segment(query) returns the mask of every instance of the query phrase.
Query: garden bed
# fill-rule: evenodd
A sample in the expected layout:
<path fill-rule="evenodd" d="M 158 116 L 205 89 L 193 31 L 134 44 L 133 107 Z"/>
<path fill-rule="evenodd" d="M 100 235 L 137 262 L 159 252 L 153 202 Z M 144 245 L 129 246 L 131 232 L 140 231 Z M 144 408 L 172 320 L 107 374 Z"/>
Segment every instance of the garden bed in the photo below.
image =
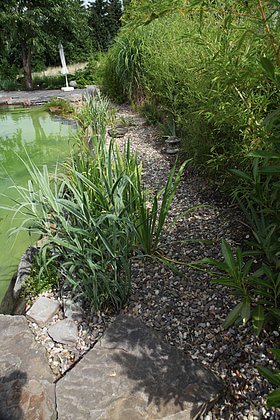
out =
<path fill-rule="evenodd" d="M 161 332 L 169 343 L 191 355 L 191 357 L 217 373 L 226 383 L 227 391 L 223 400 L 219 401 L 206 417 L 208 419 L 244 419 L 277 418 L 277 411 L 267 411 L 265 404 L 265 396 L 271 389 L 270 384 L 257 372 L 256 365 L 274 367 L 274 359 L 269 349 L 277 347 L 280 332 L 263 330 L 259 338 L 253 335 L 250 325 L 243 327 L 232 327 L 226 330 L 222 329 L 222 322 L 236 303 L 226 288 L 212 283 L 207 275 L 202 271 L 194 270 L 189 267 L 180 266 L 181 275 L 176 274 L 165 266 L 151 260 L 134 259 L 132 270 L 132 291 L 128 304 L 120 311 L 138 318 L 148 325 Z M 165 230 L 160 251 L 171 259 L 188 263 L 207 257 L 216 258 L 220 256 L 220 239 L 225 239 L 232 245 L 240 244 L 249 234 L 243 223 L 239 211 L 218 194 L 212 191 L 206 180 L 187 169 L 178 189 L 169 218 L 170 222 L 192 206 L 206 205 L 195 212 L 181 217 L 173 227 Z M 146 125 L 144 120 L 132 112 L 130 108 L 123 106 L 118 109 L 117 118 L 128 123 L 128 130 L 124 137 L 117 140 L 120 145 L 130 137 L 133 149 L 137 151 L 139 158 L 143 163 L 143 182 L 147 188 L 157 191 L 163 186 L 174 159 L 166 156 L 164 143 L 155 129 Z M 89 317 L 79 324 L 79 349 L 72 349 L 52 342 L 45 329 L 32 327 L 38 340 L 45 345 L 49 353 L 50 364 L 58 376 L 63 373 L 91 347 L 115 318 L 116 313 L 98 313 L 93 317 Z M 61 292 L 52 292 L 52 296 L 62 300 Z M 56 317 L 63 317 L 62 313 Z"/>

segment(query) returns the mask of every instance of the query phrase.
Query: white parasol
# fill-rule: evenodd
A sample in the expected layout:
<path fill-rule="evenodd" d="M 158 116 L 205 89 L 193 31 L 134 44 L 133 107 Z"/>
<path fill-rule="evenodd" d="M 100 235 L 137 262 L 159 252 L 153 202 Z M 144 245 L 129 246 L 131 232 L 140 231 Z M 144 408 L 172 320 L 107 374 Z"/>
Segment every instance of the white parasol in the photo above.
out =
<path fill-rule="evenodd" d="M 62 66 L 61 72 L 64 76 L 65 74 L 66 83 L 66 87 L 60 88 L 65 91 L 71 90 L 75 89 L 73 87 L 69 87 L 68 82 L 67 74 L 69 73 L 68 70 L 66 63 L 66 61 L 64 53 L 63 45 L 60 42 L 59 46 L 59 50 L 60 58 Z"/>

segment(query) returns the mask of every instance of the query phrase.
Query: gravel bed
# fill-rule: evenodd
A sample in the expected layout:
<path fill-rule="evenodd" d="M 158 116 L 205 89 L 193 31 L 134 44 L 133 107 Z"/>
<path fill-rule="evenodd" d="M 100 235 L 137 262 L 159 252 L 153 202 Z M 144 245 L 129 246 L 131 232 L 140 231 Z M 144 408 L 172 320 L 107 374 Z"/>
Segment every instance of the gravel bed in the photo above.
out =
<path fill-rule="evenodd" d="M 92 348 L 103 334 L 108 325 L 114 321 L 116 317 L 115 314 L 111 315 L 102 313 L 90 318 L 86 313 L 82 312 L 79 317 L 75 322 L 78 328 L 78 340 L 71 345 L 62 344 L 54 341 L 53 340 L 48 333 L 48 328 L 50 327 L 60 320 L 67 318 L 64 313 L 63 308 L 63 302 L 71 296 L 70 290 L 62 293 L 58 290 L 42 292 L 40 295 L 52 299 L 57 300 L 60 304 L 59 310 L 49 323 L 47 323 L 44 327 L 40 327 L 36 322 L 32 322 L 27 319 L 29 326 L 35 337 L 35 341 L 44 346 L 47 352 L 49 364 L 52 370 L 55 380 L 57 380 L 63 376 L 73 365 L 77 363 L 90 348 Z M 26 309 L 27 311 L 33 302 L 30 302 Z M 84 302 L 80 302 L 82 308 Z"/>
<path fill-rule="evenodd" d="M 133 264 L 133 291 L 129 302 L 124 312 L 140 318 L 145 324 L 159 330 L 169 343 L 191 355 L 191 357 L 214 371 L 225 381 L 227 390 L 223 399 L 217 403 L 204 419 L 241 419 L 280 418 L 280 410 L 267 411 L 264 396 L 272 389 L 266 380 L 261 377 L 255 367 L 259 364 L 275 368 L 275 362 L 269 349 L 279 346 L 279 331 L 263 332 L 260 339 L 253 335 L 250 327 L 222 329 L 221 325 L 231 308 L 236 304 L 226 288 L 212 283 L 207 275 L 203 272 L 180 266 L 181 276 L 176 275 L 169 269 L 157 263 L 148 261 L 144 263 L 139 261 Z M 176 194 L 170 214 L 171 221 L 190 208 L 196 206 L 203 206 L 195 212 L 180 218 L 173 228 L 166 230 L 161 246 L 163 253 L 171 259 L 188 263 L 206 257 L 220 257 L 220 242 L 223 237 L 230 243 L 237 245 L 250 236 L 242 221 L 242 214 L 218 193 L 212 192 L 206 180 L 194 174 L 187 169 Z M 136 117 L 134 126 L 130 126 L 125 138 L 131 138 L 132 146 L 137 152 L 143 164 L 143 180 L 146 187 L 157 190 L 163 186 L 174 159 L 165 154 L 165 145 L 155 129 L 145 124 L 144 119 Z M 133 115 L 129 108 L 121 107 L 118 113 L 120 117 L 133 121 Z M 203 239 L 212 243 L 189 243 L 189 239 Z"/>
<path fill-rule="evenodd" d="M 141 319 L 145 324 L 161 332 L 167 342 L 186 352 L 190 356 L 218 374 L 226 383 L 226 392 L 224 396 L 203 419 L 280 419 L 280 410 L 266 410 L 265 397 L 272 388 L 266 380 L 260 376 L 256 368 L 258 364 L 272 368 L 277 366 L 269 349 L 279 347 L 279 331 L 268 332 L 264 331 L 259 338 L 254 336 L 249 327 L 222 329 L 221 325 L 229 311 L 236 304 L 226 288 L 213 284 L 205 273 L 186 266 L 180 266 L 181 275 L 176 274 L 166 267 L 153 261 L 140 261 L 134 260 L 132 270 L 132 292 L 129 302 L 122 312 Z M 172 259 L 187 263 L 206 257 L 220 257 L 220 242 L 223 237 L 232 244 L 239 244 L 250 234 L 241 222 L 243 216 L 219 194 L 212 192 L 206 180 L 194 174 L 187 169 L 179 187 L 169 217 L 170 222 L 193 206 L 201 206 L 197 211 L 181 217 L 174 226 L 165 230 L 161 246 L 162 253 Z M 165 154 L 165 147 L 157 131 L 152 127 L 145 124 L 145 120 L 133 113 L 129 107 L 121 106 L 116 115 L 121 120 L 129 121 L 127 133 L 117 140 L 121 146 L 129 137 L 143 164 L 143 181 L 145 186 L 155 191 L 163 186 L 174 159 Z M 33 323 L 29 324 L 37 340 L 45 346 L 48 352 L 50 365 L 56 378 L 60 377 L 96 343 L 107 327 L 115 318 L 116 314 L 100 314 L 93 318 L 84 317 L 83 321 L 78 322 L 79 340 L 73 347 L 53 342 L 47 332 L 47 327 L 41 328 Z M 49 297 L 55 297 L 59 300 L 66 298 L 57 291 L 43 294 Z M 51 322 L 51 324 L 64 317 L 62 309 Z M 187 242 L 191 239 L 203 239 L 208 243 L 194 242 Z"/>

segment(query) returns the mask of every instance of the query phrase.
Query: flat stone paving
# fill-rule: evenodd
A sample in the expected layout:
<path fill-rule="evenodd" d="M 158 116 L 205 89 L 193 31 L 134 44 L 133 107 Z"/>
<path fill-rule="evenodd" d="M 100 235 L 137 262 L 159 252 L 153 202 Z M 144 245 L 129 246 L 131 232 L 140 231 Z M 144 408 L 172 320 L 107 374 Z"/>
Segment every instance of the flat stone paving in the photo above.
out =
<path fill-rule="evenodd" d="M 51 420 L 57 418 L 55 400 L 55 386 L 53 382 L 54 379 L 43 347 L 36 343 L 33 335 L 24 316 L 18 316 L 0 315 L 0 420 L 35 420 L 42 419 Z"/>
<path fill-rule="evenodd" d="M 119 316 L 106 332 L 103 337 L 85 357 L 57 383 L 57 401 L 58 419 L 65 420 L 71 419 L 75 420 L 100 419 L 104 420 L 183 419 L 193 419 L 197 418 L 210 408 L 214 401 L 219 398 L 223 389 L 223 383 L 213 373 L 194 361 L 184 353 L 179 351 L 162 341 L 161 337 L 154 331 L 144 326 L 139 320 L 126 316 Z"/>
<path fill-rule="evenodd" d="M 74 91 L 66 92 L 59 90 L 44 90 L 22 91 L 4 91 L 0 90 L 0 105 L 26 105 L 24 106 L 42 104 L 48 102 L 50 99 L 55 98 L 65 99 L 75 102 L 82 100 L 83 95 L 86 91 L 86 89 L 75 89 Z"/>

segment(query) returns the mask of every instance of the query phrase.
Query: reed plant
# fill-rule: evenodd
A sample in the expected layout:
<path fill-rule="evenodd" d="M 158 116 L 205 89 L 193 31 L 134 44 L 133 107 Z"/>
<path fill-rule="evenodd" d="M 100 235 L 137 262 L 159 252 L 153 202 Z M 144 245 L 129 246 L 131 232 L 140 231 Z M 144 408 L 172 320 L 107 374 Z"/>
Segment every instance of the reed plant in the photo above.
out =
<path fill-rule="evenodd" d="M 89 301 L 92 309 L 96 311 L 113 307 L 120 308 L 128 298 L 131 285 L 131 276 L 130 272 L 131 260 L 134 256 L 155 255 L 158 250 L 164 224 L 185 165 L 176 172 L 175 166 L 172 170 L 162 193 L 155 196 L 153 210 L 149 210 L 148 198 L 141 181 L 142 169 L 136 154 L 131 151 L 130 141 L 121 151 L 113 138 L 106 144 L 106 124 L 108 120 L 108 102 L 100 96 L 87 99 L 85 115 L 92 115 L 92 151 L 81 140 L 78 144 L 78 153 L 74 152 L 70 161 L 51 175 L 45 165 L 41 171 L 28 158 L 25 164 L 31 177 L 26 187 L 17 187 L 19 198 L 14 207 L 15 217 L 20 213 L 24 216 L 24 221 L 14 232 L 23 230 L 41 235 L 46 239 L 44 245 L 40 250 L 42 274 L 55 264 L 58 268 L 62 288 L 64 283 L 70 285 L 76 297 L 82 296 Z"/>
<path fill-rule="evenodd" d="M 109 51 L 104 64 L 102 83 L 106 93 L 122 102 L 127 97 L 132 101 L 139 101 L 143 95 L 144 91 L 143 68 L 145 55 L 148 43 L 147 40 L 148 34 L 139 27 L 134 34 L 125 32 L 119 37 L 117 37 L 113 48 Z"/>

